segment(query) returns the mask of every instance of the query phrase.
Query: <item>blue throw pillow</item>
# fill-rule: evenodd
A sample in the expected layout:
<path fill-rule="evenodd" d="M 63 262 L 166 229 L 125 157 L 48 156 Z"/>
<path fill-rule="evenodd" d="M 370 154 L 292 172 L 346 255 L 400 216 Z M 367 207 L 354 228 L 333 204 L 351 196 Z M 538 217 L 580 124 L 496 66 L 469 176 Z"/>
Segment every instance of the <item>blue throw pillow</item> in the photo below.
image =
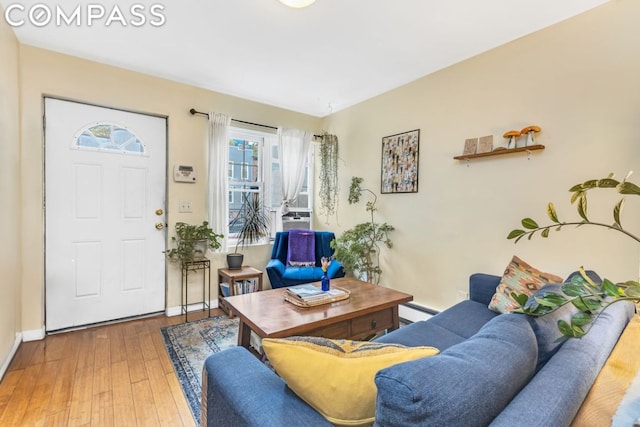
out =
<path fill-rule="evenodd" d="M 570 323 L 571 317 L 579 311 L 573 304 L 568 303 L 548 314 L 539 317 L 531 316 L 526 316 L 529 323 L 535 335 L 538 346 L 538 355 L 537 370 L 541 369 L 567 339 L 560 332 L 558 328 L 558 320 L 564 320 Z M 562 284 L 553 284 L 545 286 L 530 296 L 524 308 L 528 308 L 538 304 L 535 300 L 536 297 L 540 298 L 546 293 L 553 293 L 560 294 L 568 298 L 561 290 Z"/>

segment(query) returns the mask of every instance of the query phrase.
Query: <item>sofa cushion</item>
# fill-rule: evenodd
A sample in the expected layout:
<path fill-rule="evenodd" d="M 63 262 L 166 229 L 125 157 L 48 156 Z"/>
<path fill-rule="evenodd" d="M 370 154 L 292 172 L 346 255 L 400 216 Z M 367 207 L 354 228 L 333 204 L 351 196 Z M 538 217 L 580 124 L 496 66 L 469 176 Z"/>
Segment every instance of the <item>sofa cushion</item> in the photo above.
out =
<path fill-rule="evenodd" d="M 345 340 L 333 340 L 317 337 L 293 337 L 282 339 L 263 339 L 262 343 L 264 351 L 275 370 L 295 393 L 332 423 L 340 425 L 353 425 L 370 424 L 374 421 L 376 389 L 373 378 L 376 372 L 381 369 L 397 363 L 438 354 L 438 349 L 431 347 L 407 347 L 399 345 Z"/>
<path fill-rule="evenodd" d="M 488 425 L 523 387 L 534 373 L 537 357 L 537 348 L 535 336 L 524 316 L 516 315 L 500 315 L 491 320 L 473 337 L 444 351 L 440 355 L 399 364 L 383 369 L 376 375 L 375 380 L 378 389 L 375 425 L 386 427 L 418 425 L 425 426 L 455 426 Z"/>
<path fill-rule="evenodd" d="M 572 303 L 566 303 L 552 312 L 542 316 L 526 316 L 536 336 L 538 347 L 538 365 L 537 370 L 541 369 L 544 365 L 557 351 L 560 347 L 568 338 L 562 335 L 558 327 L 558 321 L 563 320 L 570 324 L 573 315 L 580 312 Z M 529 298 L 524 308 L 535 308 L 538 304 L 535 298 L 542 298 L 545 294 L 550 293 L 559 294 L 568 300 L 572 299 L 561 290 L 564 283 L 545 285 L 529 297 Z M 602 279 L 594 271 L 586 271 L 586 274 L 596 283 L 601 283 Z M 581 273 L 576 271 L 568 276 L 565 283 L 569 283 L 577 275 Z"/>
<path fill-rule="evenodd" d="M 501 313 L 507 313 L 519 308 L 519 304 L 515 301 L 511 295 L 512 292 L 522 294 L 531 295 L 543 286 L 548 284 L 564 282 L 561 277 L 548 273 L 543 272 L 533 267 L 518 257 L 514 255 L 511 261 L 506 268 L 501 280 L 489 305 L 491 310 Z"/>
<path fill-rule="evenodd" d="M 594 321 L 588 334 L 579 339 L 571 337 L 560 347 L 556 353 L 528 383 L 491 424 L 492 427 L 503 427 L 524 426 L 531 427 L 566 426 L 570 425 L 622 332 L 634 314 L 634 304 L 628 301 L 621 301 L 611 305 Z"/>
<path fill-rule="evenodd" d="M 431 346 L 436 347 L 442 351 L 467 339 L 479 331 L 482 326 L 499 314 L 488 309 L 485 304 L 469 300 L 465 300 L 436 315 L 425 321 L 415 322 L 382 336 L 376 340 L 377 342 L 396 343 L 408 346 Z"/>

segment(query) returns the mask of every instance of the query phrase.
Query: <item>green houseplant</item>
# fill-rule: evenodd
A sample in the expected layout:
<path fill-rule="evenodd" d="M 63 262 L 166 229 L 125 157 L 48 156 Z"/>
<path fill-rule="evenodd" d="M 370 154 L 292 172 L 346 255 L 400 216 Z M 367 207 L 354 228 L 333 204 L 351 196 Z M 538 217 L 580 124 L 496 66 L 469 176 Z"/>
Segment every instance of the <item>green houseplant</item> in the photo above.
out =
<path fill-rule="evenodd" d="M 621 220 L 621 212 L 627 195 L 640 196 L 640 187 L 626 179 L 618 182 L 611 173 L 607 178 L 590 180 L 571 186 L 571 204 L 575 204 L 580 220 L 570 221 L 561 221 L 552 202 L 547 205 L 547 215 L 552 224 L 541 226 L 531 218 L 521 219 L 522 228 L 512 230 L 507 237 L 517 242 L 526 236 L 529 240 L 538 232 L 543 238 L 547 238 L 552 230 L 559 231 L 566 226 L 592 226 L 603 227 L 623 234 L 640 243 L 640 238 L 623 228 Z M 628 300 L 640 302 L 640 282 L 632 280 L 616 284 L 605 278 L 601 284 L 592 281 L 581 267 L 580 274 L 569 283 L 563 284 L 562 290 L 565 295 L 554 293 L 545 293 L 534 301 L 538 303 L 525 306 L 528 298 L 525 294 L 512 295 L 522 307 L 517 311 L 535 316 L 541 316 L 549 313 L 570 302 L 578 309 L 578 313 L 572 316 L 570 322 L 562 320 L 558 321 L 558 328 L 565 337 L 580 337 L 587 333 L 586 327 L 608 306 L 619 301 Z M 589 220 L 587 206 L 587 193 L 594 189 L 606 189 L 615 191 L 623 196 L 614 206 L 612 211 L 613 223 L 598 222 Z"/>
<path fill-rule="evenodd" d="M 345 270 L 350 274 L 374 284 L 379 284 L 382 271 L 379 265 L 381 245 L 391 249 L 393 245 L 388 233 L 393 231 L 394 227 L 386 223 L 379 224 L 375 221 L 374 214 L 376 210 L 377 195 L 372 191 L 361 187 L 364 178 L 352 177 L 348 200 L 350 204 L 358 203 L 364 190 L 374 198 L 366 203 L 366 211 L 370 213 L 370 221 L 356 225 L 331 242 L 331 246 L 335 251 L 334 256 L 342 263 Z"/>
<path fill-rule="evenodd" d="M 239 247 L 258 242 L 269 235 L 270 227 L 270 218 L 259 195 L 255 193 L 245 193 L 243 196 L 243 202 L 237 216 L 230 222 L 229 227 L 230 231 L 237 229 L 237 238 L 234 252 L 227 254 L 227 264 L 230 269 L 241 269 L 243 262 L 244 254 L 238 252 Z"/>
<path fill-rule="evenodd" d="M 175 236 L 172 236 L 172 240 L 177 246 L 165 252 L 171 261 L 178 261 L 182 263 L 192 261 L 195 259 L 204 257 L 207 249 L 215 250 L 221 247 L 220 239 L 225 236 L 216 233 L 209 227 L 207 221 L 203 221 L 201 225 L 193 225 L 182 222 L 175 223 Z"/>

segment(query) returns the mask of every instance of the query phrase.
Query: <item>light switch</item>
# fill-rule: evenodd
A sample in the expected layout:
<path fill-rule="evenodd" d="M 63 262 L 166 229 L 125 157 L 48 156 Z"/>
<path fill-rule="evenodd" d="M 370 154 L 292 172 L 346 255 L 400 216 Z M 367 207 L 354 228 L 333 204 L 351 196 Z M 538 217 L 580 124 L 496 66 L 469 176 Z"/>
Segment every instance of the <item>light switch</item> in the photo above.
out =
<path fill-rule="evenodd" d="M 179 212 L 182 213 L 192 213 L 192 203 L 189 201 L 180 201 L 179 204 Z"/>

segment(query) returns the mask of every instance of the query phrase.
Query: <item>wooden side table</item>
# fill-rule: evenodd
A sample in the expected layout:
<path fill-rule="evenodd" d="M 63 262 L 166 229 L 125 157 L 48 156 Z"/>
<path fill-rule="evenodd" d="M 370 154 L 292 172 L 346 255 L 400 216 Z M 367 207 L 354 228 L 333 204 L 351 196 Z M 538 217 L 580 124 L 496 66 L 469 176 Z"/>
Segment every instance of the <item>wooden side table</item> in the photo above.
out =
<path fill-rule="evenodd" d="M 225 296 L 231 296 L 260 291 L 263 289 L 263 272 L 253 267 L 247 266 L 243 266 L 239 269 L 218 268 L 218 297 L 219 307 L 229 315 L 229 317 L 234 317 L 231 309 L 225 300 Z M 226 288 L 224 292 L 222 288 Z"/>

